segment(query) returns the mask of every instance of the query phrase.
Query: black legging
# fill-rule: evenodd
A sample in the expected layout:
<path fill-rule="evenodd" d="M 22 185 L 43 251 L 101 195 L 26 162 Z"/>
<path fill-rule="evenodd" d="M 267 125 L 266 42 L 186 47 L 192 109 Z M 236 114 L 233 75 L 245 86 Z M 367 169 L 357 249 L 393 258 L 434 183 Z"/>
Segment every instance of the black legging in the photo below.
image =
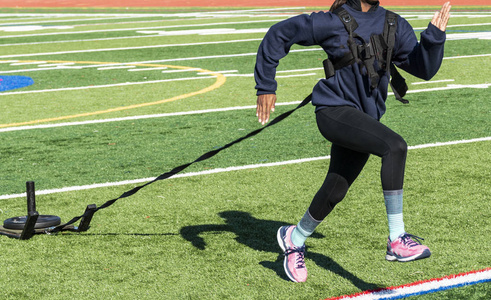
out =
<path fill-rule="evenodd" d="M 382 158 L 381 177 L 383 190 L 398 190 L 403 189 L 404 173 L 407 150 L 407 145 L 403 138 L 383 124 L 364 113 L 352 107 L 346 106 L 339 107 L 328 107 L 320 110 L 316 113 L 317 125 L 322 135 L 328 140 L 332 142 L 330 165 L 326 179 L 317 193 L 314 197 L 309 209 L 311 216 L 317 220 L 323 220 L 345 196 L 349 188 L 360 173 L 367 161 L 371 153 Z"/>

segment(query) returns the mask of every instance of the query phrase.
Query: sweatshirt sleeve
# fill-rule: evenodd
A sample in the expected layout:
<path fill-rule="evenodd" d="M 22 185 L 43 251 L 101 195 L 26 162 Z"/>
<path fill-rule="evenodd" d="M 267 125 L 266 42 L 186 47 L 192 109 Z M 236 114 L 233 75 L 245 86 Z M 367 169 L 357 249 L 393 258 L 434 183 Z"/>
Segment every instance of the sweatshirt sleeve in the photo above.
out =
<path fill-rule="evenodd" d="M 275 79 L 276 69 L 279 63 L 279 60 L 287 55 L 292 45 L 297 44 L 305 46 L 310 46 L 316 44 L 313 33 L 312 20 L 309 15 L 299 15 L 273 25 L 266 34 L 260 45 L 257 53 L 256 62 L 254 73 L 255 75 L 257 95 L 266 94 L 274 94 L 277 88 L 277 84 Z"/>
<path fill-rule="evenodd" d="M 412 28 L 403 18 L 399 24 L 398 33 L 400 35 L 397 39 L 398 45 L 393 61 L 396 66 L 417 77 L 426 80 L 430 80 L 436 74 L 440 67 L 444 56 L 444 45 L 446 38 L 446 33 L 442 31 L 430 23 L 427 29 L 422 32 L 419 44 Z"/>

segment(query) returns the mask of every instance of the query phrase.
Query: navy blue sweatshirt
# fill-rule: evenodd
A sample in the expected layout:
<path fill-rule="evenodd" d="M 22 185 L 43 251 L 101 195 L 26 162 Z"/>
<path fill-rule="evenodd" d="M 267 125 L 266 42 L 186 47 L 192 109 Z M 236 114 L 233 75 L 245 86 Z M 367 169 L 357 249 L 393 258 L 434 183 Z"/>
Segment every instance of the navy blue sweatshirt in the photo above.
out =
<path fill-rule="evenodd" d="M 300 15 L 283 21 L 272 26 L 265 36 L 259 47 L 256 61 L 255 72 L 257 95 L 266 94 L 275 94 L 277 87 L 275 79 L 276 69 L 280 59 L 287 55 L 293 43 L 306 46 L 320 45 L 330 58 L 341 58 L 349 50 L 347 46 L 348 33 L 338 16 L 328 12 L 317 12 L 310 15 Z M 317 110 L 326 106 L 352 106 L 379 120 L 386 111 L 385 101 L 387 97 L 389 81 L 389 75 L 381 76 L 377 89 L 371 89 L 369 79 L 363 67 L 357 64 L 353 64 L 338 70 L 334 76 L 327 79 L 322 79 L 315 85 L 312 95 L 312 102 Z M 430 23 L 427 29 L 422 32 L 419 44 L 413 29 L 405 19 L 399 16 L 398 20 L 395 43 L 392 60 L 395 65 L 413 75 L 425 80 L 431 79 L 437 72 L 442 62 L 446 34 Z M 354 18 L 359 25 L 355 32 L 365 40 L 369 42 L 371 34 L 379 34 L 383 32 L 386 9 L 377 5 L 365 13 L 346 4 L 342 5 Z"/>

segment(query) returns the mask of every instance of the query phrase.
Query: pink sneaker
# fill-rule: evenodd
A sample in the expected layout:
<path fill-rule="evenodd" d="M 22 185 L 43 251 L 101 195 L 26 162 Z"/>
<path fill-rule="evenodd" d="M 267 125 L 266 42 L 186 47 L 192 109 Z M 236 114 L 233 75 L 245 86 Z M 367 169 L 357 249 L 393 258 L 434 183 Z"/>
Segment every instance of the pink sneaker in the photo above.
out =
<path fill-rule="evenodd" d="M 421 238 L 410 234 L 404 233 L 395 240 L 391 242 L 389 238 L 387 245 L 387 249 L 386 260 L 391 261 L 395 261 L 406 262 L 429 257 L 431 253 L 428 247 L 421 244 L 420 240 L 424 240 Z"/>
<path fill-rule="evenodd" d="M 284 261 L 284 268 L 287 275 L 292 281 L 297 282 L 305 282 L 307 278 L 307 270 L 305 264 L 304 258 L 305 250 L 305 245 L 298 247 L 293 244 L 291 240 L 291 235 L 296 226 L 291 225 L 289 226 L 284 226 L 280 227 L 277 233 L 277 239 L 280 246 L 283 251 L 285 256 Z"/>

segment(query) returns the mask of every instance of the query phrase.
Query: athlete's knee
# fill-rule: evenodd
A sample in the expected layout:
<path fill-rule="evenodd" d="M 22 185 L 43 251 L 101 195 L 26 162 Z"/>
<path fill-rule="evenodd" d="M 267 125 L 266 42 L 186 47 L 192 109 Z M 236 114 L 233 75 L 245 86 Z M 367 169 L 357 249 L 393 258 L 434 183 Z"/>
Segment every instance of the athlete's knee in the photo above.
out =
<path fill-rule="evenodd" d="M 346 195 L 349 188 L 349 184 L 347 180 L 342 176 L 336 173 L 332 173 L 327 176 L 325 181 L 321 188 L 318 192 L 320 198 L 322 198 L 325 202 L 329 203 L 332 208 L 337 204 L 343 200 Z"/>
<path fill-rule="evenodd" d="M 406 157 L 408 149 L 408 146 L 406 142 L 402 137 L 398 136 L 398 138 L 392 139 L 390 140 L 389 145 L 389 154 L 392 156 L 404 158 Z"/>
<path fill-rule="evenodd" d="M 323 220 L 345 196 L 349 188 L 349 184 L 347 180 L 343 177 L 335 173 L 330 173 L 319 190 L 316 194 L 309 208 L 309 211 L 312 217 L 317 220 Z"/>

